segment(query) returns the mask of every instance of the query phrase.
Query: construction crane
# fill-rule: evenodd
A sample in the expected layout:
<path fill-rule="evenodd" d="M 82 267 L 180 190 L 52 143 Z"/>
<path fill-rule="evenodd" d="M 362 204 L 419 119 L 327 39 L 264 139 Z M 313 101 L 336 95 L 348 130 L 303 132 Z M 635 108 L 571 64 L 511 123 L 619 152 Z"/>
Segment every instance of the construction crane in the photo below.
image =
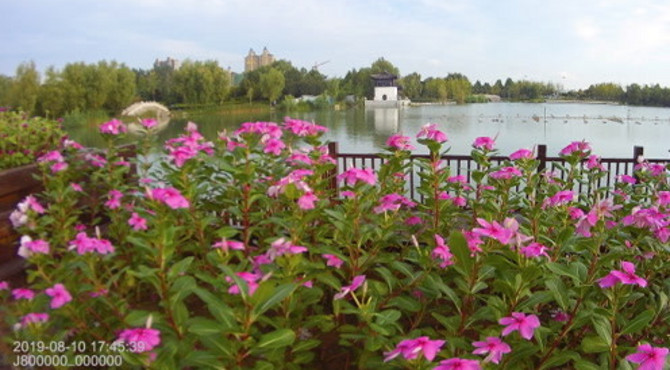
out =
<path fill-rule="evenodd" d="M 314 70 L 318 71 L 318 67 L 319 67 L 326 64 L 330 62 L 330 60 L 327 61 L 326 61 L 319 63 L 315 62 L 315 63 L 312 68 L 312 70 Z"/>

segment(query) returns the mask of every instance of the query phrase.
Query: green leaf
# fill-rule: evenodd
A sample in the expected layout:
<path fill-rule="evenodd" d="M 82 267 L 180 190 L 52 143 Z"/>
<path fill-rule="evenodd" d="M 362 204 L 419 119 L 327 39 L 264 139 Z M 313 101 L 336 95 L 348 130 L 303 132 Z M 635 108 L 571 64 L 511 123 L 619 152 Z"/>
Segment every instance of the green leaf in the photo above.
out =
<path fill-rule="evenodd" d="M 390 310 L 385 310 L 379 313 L 374 314 L 377 318 L 376 320 L 377 324 L 382 325 L 388 325 L 393 323 L 397 321 L 401 316 L 401 312 L 397 310 L 389 309 Z"/>
<path fill-rule="evenodd" d="M 542 369 L 549 369 L 558 368 L 563 365 L 569 361 L 574 361 L 580 358 L 579 353 L 572 351 L 558 351 L 551 357 L 547 361 L 543 366 Z"/>
<path fill-rule="evenodd" d="M 547 288 L 552 294 L 555 300 L 564 311 L 568 311 L 569 299 L 567 293 L 567 289 L 560 277 L 555 277 L 546 281 L 545 284 Z"/>
<path fill-rule="evenodd" d="M 623 335 L 634 333 L 645 327 L 652 321 L 655 316 L 655 312 L 649 309 L 644 311 L 628 322 L 624 327 L 620 334 Z"/>
<path fill-rule="evenodd" d="M 592 336 L 588 336 L 583 339 L 581 345 L 582 350 L 586 353 L 595 353 L 606 352 L 610 350 L 610 345 L 605 342 L 601 337 Z"/>
<path fill-rule="evenodd" d="M 195 258 L 193 256 L 189 256 L 174 264 L 170 269 L 167 275 L 169 281 L 174 280 L 178 276 L 186 272 Z"/>
<path fill-rule="evenodd" d="M 295 340 L 296 336 L 294 332 L 289 329 L 279 329 L 267 334 L 262 336 L 257 344 L 256 344 L 254 349 L 260 349 L 264 350 L 269 349 L 275 349 L 284 347 L 292 345 Z"/>
<path fill-rule="evenodd" d="M 252 297 L 255 303 L 254 307 L 252 311 L 252 315 L 257 318 L 258 317 L 288 296 L 299 286 L 293 283 L 289 283 L 278 286 L 274 289 L 270 295 L 266 298 L 260 299 L 256 299 L 256 297 Z"/>
<path fill-rule="evenodd" d="M 227 329 L 233 330 L 237 325 L 234 315 L 233 310 L 221 299 L 207 290 L 197 287 L 194 291 L 195 294 L 206 303 L 209 311 L 217 321 L 223 325 Z"/>
<path fill-rule="evenodd" d="M 195 279 L 191 276 L 179 276 L 174 282 L 170 288 L 170 292 L 171 294 L 170 298 L 171 302 L 179 302 L 191 295 L 197 286 Z"/>
<path fill-rule="evenodd" d="M 217 355 L 212 353 L 208 351 L 189 351 L 187 355 L 183 359 L 180 363 L 180 368 L 196 367 L 201 368 L 214 368 L 213 364 L 221 362 Z"/>
<path fill-rule="evenodd" d="M 218 322 L 213 320 L 201 317 L 197 317 L 190 320 L 188 327 L 188 331 L 195 334 L 199 336 L 205 336 L 219 334 L 226 332 L 226 328 Z"/>
<path fill-rule="evenodd" d="M 448 244 L 452 252 L 456 258 L 458 265 L 463 268 L 466 276 L 470 276 L 472 272 L 474 264 L 474 259 L 470 256 L 471 252 L 468 246 L 465 238 L 462 233 L 458 232 L 452 232 L 449 238 Z"/>
<path fill-rule="evenodd" d="M 597 333 L 600 338 L 606 343 L 608 347 L 612 345 L 612 330 L 611 323 L 605 317 L 599 316 L 592 317 L 592 322 Z"/>
<path fill-rule="evenodd" d="M 409 265 L 405 263 L 398 261 L 392 261 L 391 265 L 395 270 L 400 272 L 404 275 L 409 278 L 414 278 L 414 273 Z"/>
<path fill-rule="evenodd" d="M 393 287 L 397 280 L 393 275 L 390 270 L 389 270 L 385 267 L 382 266 L 380 267 L 375 268 L 375 270 L 384 280 L 387 284 L 390 292 L 394 291 L 393 290 Z"/>
<path fill-rule="evenodd" d="M 418 312 L 421 308 L 421 304 L 416 300 L 407 296 L 397 296 L 390 300 L 388 305 L 397 307 L 409 312 Z"/>

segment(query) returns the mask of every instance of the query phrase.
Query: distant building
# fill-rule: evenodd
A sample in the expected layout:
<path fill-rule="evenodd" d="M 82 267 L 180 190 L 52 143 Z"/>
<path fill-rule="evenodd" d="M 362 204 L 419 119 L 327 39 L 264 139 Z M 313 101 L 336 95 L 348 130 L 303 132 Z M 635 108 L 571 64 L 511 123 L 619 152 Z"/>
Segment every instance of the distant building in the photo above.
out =
<path fill-rule="evenodd" d="M 156 59 L 154 63 L 154 68 L 168 67 L 172 69 L 172 70 L 176 70 L 180 68 L 180 63 L 178 60 L 168 57 L 164 60 L 162 60 Z"/>
<path fill-rule="evenodd" d="M 399 100 L 398 89 L 396 82 L 397 76 L 387 72 L 371 75 L 371 78 L 374 82 L 374 96 L 373 100 L 365 100 L 365 106 L 382 107 L 389 107 L 400 106 L 409 104 L 409 100 L 405 99 Z"/>
<path fill-rule="evenodd" d="M 266 66 L 272 64 L 275 60 L 274 55 L 269 52 L 266 46 L 260 56 L 256 54 L 252 48 L 249 52 L 245 59 L 245 72 L 250 72 L 261 67 Z"/>

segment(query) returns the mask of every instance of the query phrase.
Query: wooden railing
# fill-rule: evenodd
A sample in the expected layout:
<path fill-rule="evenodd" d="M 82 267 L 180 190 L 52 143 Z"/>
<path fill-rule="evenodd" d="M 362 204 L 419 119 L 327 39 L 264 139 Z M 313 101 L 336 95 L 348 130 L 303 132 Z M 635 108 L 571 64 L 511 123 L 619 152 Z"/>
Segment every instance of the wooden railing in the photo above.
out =
<path fill-rule="evenodd" d="M 595 187 L 613 187 L 620 175 L 634 176 L 634 168 L 638 161 L 644 154 L 644 148 L 640 146 L 634 146 L 631 158 L 601 158 L 600 163 L 607 170 L 607 175 L 599 179 Z M 337 142 L 328 143 L 329 154 L 336 160 L 336 167 L 333 171 L 333 175 L 339 174 L 352 167 L 363 168 L 370 168 L 377 170 L 382 166 L 385 160 L 376 154 L 362 153 L 340 153 Z M 479 170 L 479 166 L 470 155 L 447 155 L 441 158 L 449 168 L 452 176 L 461 175 L 465 176 L 468 182 L 472 182 L 471 175 L 473 170 Z M 558 172 L 558 176 L 565 178 L 566 174 L 562 172 L 556 164 L 565 164 L 565 159 L 558 157 L 548 157 L 546 145 L 538 145 L 536 156 L 540 163 L 538 167 L 539 172 L 547 170 Z M 428 154 L 413 154 L 409 157 L 410 169 L 407 191 L 412 200 L 421 200 L 415 189 L 419 186 L 418 167 L 413 163 L 419 158 L 429 158 Z M 508 156 L 494 156 L 489 158 L 493 166 L 498 166 L 510 160 Z M 670 159 L 644 159 L 651 163 L 669 163 Z M 575 190 L 582 192 L 588 190 L 587 186 L 579 184 Z M 331 186 L 337 188 L 336 176 L 332 176 Z"/>

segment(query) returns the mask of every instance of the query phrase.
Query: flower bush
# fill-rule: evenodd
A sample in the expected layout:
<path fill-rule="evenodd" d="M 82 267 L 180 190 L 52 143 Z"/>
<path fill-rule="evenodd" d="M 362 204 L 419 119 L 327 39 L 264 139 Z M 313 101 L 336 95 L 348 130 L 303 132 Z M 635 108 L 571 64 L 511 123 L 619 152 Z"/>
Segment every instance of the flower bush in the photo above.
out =
<path fill-rule="evenodd" d="M 126 132 L 122 122 L 107 122 L 101 128 L 110 144 L 104 155 L 78 154 L 71 148 L 40 162 L 45 174 L 45 191 L 26 201 L 17 219 L 28 270 L 29 288 L 0 287 L 5 314 L 12 329 L 12 341 L 105 342 L 131 366 L 158 368 L 410 368 L 467 369 L 492 368 L 663 369 L 670 344 L 670 247 L 670 190 L 667 166 L 642 162 L 637 167 L 637 182 L 621 181 L 611 189 L 594 186 L 605 173 L 587 143 L 575 142 L 561 152 L 565 163 L 556 165 L 563 175 L 538 170 L 539 163 L 528 148 L 512 153 L 510 160 L 495 166 L 490 158 L 497 153 L 494 139 L 477 138 L 471 153 L 478 166 L 467 176 L 457 176 L 441 158 L 447 151 L 447 136 L 434 124 L 426 125 L 416 136 L 431 154 L 410 163 L 410 139 L 398 134 L 389 139 L 380 169 L 354 168 L 335 175 L 335 162 L 319 139 L 325 127 L 288 118 L 281 124 L 270 122 L 245 123 L 232 134 L 221 133 L 215 141 L 207 141 L 192 122 L 181 137 L 169 140 L 161 157 L 146 152 L 155 136 L 148 123 L 133 164 L 121 157 L 115 145 Z M 419 176 L 418 201 L 405 197 L 412 176 Z M 65 162 L 57 172 L 51 166 Z"/>
<path fill-rule="evenodd" d="M 61 148 L 66 137 L 62 130 L 59 122 L 37 117 L 28 118 L 25 114 L 9 111 L 0 111 L 0 170 L 2 170 L 34 163 L 36 159 L 53 150 Z"/>

